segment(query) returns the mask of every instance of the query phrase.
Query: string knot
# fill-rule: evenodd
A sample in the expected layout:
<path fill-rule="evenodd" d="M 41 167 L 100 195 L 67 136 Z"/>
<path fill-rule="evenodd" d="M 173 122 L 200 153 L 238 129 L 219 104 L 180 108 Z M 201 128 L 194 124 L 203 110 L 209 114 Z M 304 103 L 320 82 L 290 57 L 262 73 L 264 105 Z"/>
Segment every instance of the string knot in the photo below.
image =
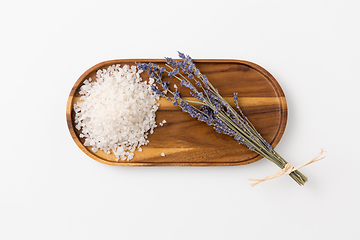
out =
<path fill-rule="evenodd" d="M 262 182 L 273 179 L 279 177 L 283 175 L 288 175 L 292 172 L 310 164 L 318 161 L 324 158 L 325 158 L 325 156 L 321 157 L 324 151 L 325 150 L 321 149 L 321 152 L 315 157 L 311 160 L 307 162 L 296 167 L 289 163 L 287 163 L 281 171 L 274 174 L 266 177 L 262 179 L 254 179 L 250 178 L 247 180 L 252 181 L 254 181 L 254 183 L 249 184 L 253 187 Z"/>

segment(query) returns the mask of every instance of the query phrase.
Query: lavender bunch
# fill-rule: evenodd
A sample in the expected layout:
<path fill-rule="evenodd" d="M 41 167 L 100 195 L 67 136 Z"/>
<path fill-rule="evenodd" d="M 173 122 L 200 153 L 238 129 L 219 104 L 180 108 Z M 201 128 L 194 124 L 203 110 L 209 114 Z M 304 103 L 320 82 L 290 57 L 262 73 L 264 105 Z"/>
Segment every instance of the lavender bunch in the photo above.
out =
<path fill-rule="evenodd" d="M 257 153 L 271 161 L 285 171 L 289 171 L 289 165 L 258 132 L 241 110 L 238 99 L 238 93 L 234 93 L 234 101 L 237 111 L 221 96 L 216 88 L 212 85 L 208 79 L 195 65 L 191 57 L 178 51 L 181 61 L 176 61 L 171 58 L 165 58 L 166 62 L 165 67 L 161 67 L 156 64 L 150 63 L 136 63 L 138 68 L 147 72 L 150 76 L 150 82 L 156 82 L 151 87 L 153 91 L 161 97 L 164 97 L 175 105 L 180 107 L 183 112 L 187 112 L 190 116 L 199 120 L 214 128 L 216 132 L 228 135 L 234 138 L 235 141 L 246 146 L 251 150 Z M 175 78 L 179 81 L 180 85 L 188 88 L 191 95 L 197 100 L 193 101 L 182 98 L 175 84 L 174 90 L 170 90 L 170 82 L 163 81 L 163 74 L 167 74 L 171 78 Z M 300 185 L 304 185 L 308 179 L 296 169 L 292 168 L 287 174 L 292 178 Z"/>

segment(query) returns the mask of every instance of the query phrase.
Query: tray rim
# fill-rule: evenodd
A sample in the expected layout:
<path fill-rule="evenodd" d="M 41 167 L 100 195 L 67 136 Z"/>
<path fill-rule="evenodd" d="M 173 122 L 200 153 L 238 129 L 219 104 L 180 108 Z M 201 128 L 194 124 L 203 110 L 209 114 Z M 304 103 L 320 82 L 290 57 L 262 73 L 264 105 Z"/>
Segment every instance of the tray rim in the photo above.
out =
<path fill-rule="evenodd" d="M 68 97 L 66 107 L 66 120 L 69 131 L 72 138 L 78 147 L 87 155 L 91 158 L 101 163 L 113 166 L 126 166 L 130 167 L 143 166 L 213 166 L 233 166 L 246 165 L 257 161 L 263 158 L 260 154 L 250 159 L 239 162 L 209 162 L 205 163 L 197 162 L 138 162 L 124 161 L 114 162 L 103 159 L 93 154 L 82 144 L 74 129 L 71 113 L 72 113 L 72 102 L 79 85 L 83 82 L 88 74 L 98 69 L 107 65 L 117 64 L 120 62 L 142 62 L 165 63 L 166 59 L 158 59 L 138 58 L 136 59 L 116 59 L 103 61 L 96 64 L 84 72 L 78 79 L 73 86 Z M 273 86 L 278 96 L 281 113 L 280 124 L 278 124 L 284 128 L 279 127 L 275 134 L 274 140 L 271 144 L 274 149 L 280 141 L 285 131 L 287 123 L 288 113 L 287 103 L 285 95 L 279 83 L 267 70 L 255 63 L 246 60 L 228 59 L 193 59 L 194 63 L 233 63 L 242 64 L 254 69 L 266 77 Z"/>

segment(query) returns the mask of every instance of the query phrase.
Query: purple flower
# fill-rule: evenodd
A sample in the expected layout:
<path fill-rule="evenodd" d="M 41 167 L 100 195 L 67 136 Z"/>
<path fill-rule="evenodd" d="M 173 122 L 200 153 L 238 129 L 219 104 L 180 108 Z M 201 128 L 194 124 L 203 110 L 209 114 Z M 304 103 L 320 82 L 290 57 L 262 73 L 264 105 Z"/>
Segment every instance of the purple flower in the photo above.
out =
<path fill-rule="evenodd" d="M 169 87 L 170 82 L 161 82 L 161 87 L 165 90 L 167 90 Z"/>
<path fill-rule="evenodd" d="M 141 70 L 145 71 L 147 68 L 147 64 L 143 63 L 136 63 L 138 69 Z"/>
<path fill-rule="evenodd" d="M 151 90 L 155 92 L 157 89 L 158 88 L 154 85 L 151 85 Z"/>
<path fill-rule="evenodd" d="M 193 63 L 193 62 L 190 56 L 188 56 L 185 58 L 185 62 L 184 60 L 185 65 L 188 65 Z"/>
<path fill-rule="evenodd" d="M 193 72 L 195 67 L 195 64 L 189 64 L 188 68 L 190 72 Z"/>
<path fill-rule="evenodd" d="M 185 104 L 185 103 L 181 98 L 180 101 L 180 106 L 182 106 L 182 108 Z"/>
<path fill-rule="evenodd" d="M 162 82 L 161 79 L 162 76 L 160 75 L 156 75 L 154 78 L 156 82 L 160 84 Z"/>
<path fill-rule="evenodd" d="M 166 63 L 171 65 L 173 61 L 173 59 L 168 57 L 165 57 L 166 61 Z"/>
<path fill-rule="evenodd" d="M 186 85 L 186 81 L 184 79 L 182 80 L 181 80 L 180 84 L 181 86 L 185 86 Z"/>
<path fill-rule="evenodd" d="M 197 78 L 198 77 L 200 76 L 200 72 L 198 68 L 196 68 L 194 72 L 194 74 Z"/>
<path fill-rule="evenodd" d="M 180 97 L 180 92 L 176 91 L 175 91 L 173 95 L 175 99 L 179 99 Z"/>
<path fill-rule="evenodd" d="M 208 80 L 206 76 L 204 75 L 202 75 L 202 80 L 204 84 L 207 84 L 208 82 Z"/>
<path fill-rule="evenodd" d="M 175 67 L 178 68 L 182 68 L 186 66 L 182 63 L 184 62 L 176 62 L 176 63 Z"/>
<path fill-rule="evenodd" d="M 182 53 L 178 51 L 178 55 L 183 61 L 185 58 L 185 54 Z"/>

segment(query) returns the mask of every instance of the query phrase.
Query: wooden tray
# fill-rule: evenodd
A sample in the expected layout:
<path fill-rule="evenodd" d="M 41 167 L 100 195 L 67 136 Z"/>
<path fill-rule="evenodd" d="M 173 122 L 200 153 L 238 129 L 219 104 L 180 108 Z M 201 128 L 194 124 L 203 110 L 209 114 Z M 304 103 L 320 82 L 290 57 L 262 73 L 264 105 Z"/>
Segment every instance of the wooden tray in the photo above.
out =
<path fill-rule="evenodd" d="M 67 104 L 66 113 L 67 122 L 70 133 L 77 146 L 90 157 L 102 163 L 119 166 L 224 166 L 248 164 L 263 158 L 252 151 L 248 150 L 246 146 L 238 144 L 232 137 L 217 133 L 205 123 L 198 121 L 187 114 L 182 112 L 180 108 L 172 105 L 172 103 L 164 99 L 159 100 L 161 105 L 156 114 L 156 119 L 158 123 L 164 119 L 168 122 L 162 127 L 158 126 L 149 138 L 150 143 L 144 147 L 142 152 L 135 151 L 135 157 L 129 161 L 116 161 L 113 154 L 108 155 L 102 151 L 92 152 L 90 147 L 83 147 L 83 139 L 79 138 L 80 131 L 75 129 L 73 105 L 78 101 L 80 96 L 78 91 L 84 80 L 90 78 L 95 79 L 96 71 L 114 64 L 123 64 L 133 65 L 137 62 L 151 62 L 163 65 L 166 60 L 158 59 L 121 59 L 102 62 L 90 68 L 77 80 L 70 93 Z M 285 130 L 287 119 L 287 106 L 285 96 L 279 84 L 271 74 L 261 67 L 251 62 L 236 60 L 193 60 L 201 72 L 206 75 L 213 85 L 228 102 L 234 106 L 232 97 L 234 92 L 239 92 L 239 104 L 244 113 L 263 137 L 274 147 L 278 144 Z M 188 93 L 182 93 L 186 89 L 179 88 L 182 96 L 191 97 Z M 148 80 L 148 76 L 145 72 L 141 74 L 143 80 Z M 168 79 L 173 83 L 178 80 L 172 78 Z M 160 153 L 166 153 L 165 157 L 161 157 Z"/>

